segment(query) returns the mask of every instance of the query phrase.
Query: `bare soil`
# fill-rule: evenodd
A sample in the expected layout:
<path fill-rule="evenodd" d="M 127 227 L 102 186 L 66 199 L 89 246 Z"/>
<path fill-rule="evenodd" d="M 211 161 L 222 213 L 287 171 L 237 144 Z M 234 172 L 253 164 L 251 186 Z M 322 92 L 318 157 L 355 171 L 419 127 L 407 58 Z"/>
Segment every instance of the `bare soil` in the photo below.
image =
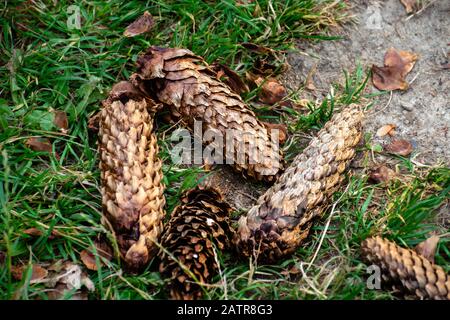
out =
<path fill-rule="evenodd" d="M 419 58 L 412 71 L 407 77 L 410 86 L 407 91 L 397 91 L 377 97 L 372 111 L 368 113 L 364 131 L 372 134 L 374 143 L 386 144 L 390 138 L 377 138 L 375 134 L 378 128 L 386 124 L 395 124 L 397 133 L 395 138 L 410 140 L 415 148 L 414 159 L 422 164 L 450 163 L 450 69 L 444 69 L 443 65 L 449 62 L 450 40 L 450 1 L 442 0 L 435 1 L 421 12 L 410 18 L 399 0 L 374 1 L 356 0 L 352 11 L 357 19 L 357 23 L 344 26 L 337 34 L 344 39 L 333 41 L 324 41 L 314 44 L 303 42 L 298 43 L 299 53 L 291 53 L 288 58 L 291 68 L 284 76 L 285 83 L 291 90 L 303 86 L 311 68 L 317 68 L 312 80 L 317 90 L 311 93 L 319 99 L 330 91 L 332 83 L 343 82 L 343 70 L 353 71 L 359 63 L 367 70 L 374 64 L 382 67 L 385 51 L 392 46 L 399 50 L 406 50 L 419 54 Z M 368 91 L 379 92 L 369 81 Z"/>

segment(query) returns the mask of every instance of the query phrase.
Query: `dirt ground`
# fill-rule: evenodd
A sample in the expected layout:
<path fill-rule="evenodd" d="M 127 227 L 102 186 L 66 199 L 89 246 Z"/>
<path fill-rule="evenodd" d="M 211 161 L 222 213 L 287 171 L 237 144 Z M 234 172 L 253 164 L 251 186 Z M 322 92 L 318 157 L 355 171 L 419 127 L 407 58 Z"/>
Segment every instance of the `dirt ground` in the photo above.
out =
<path fill-rule="evenodd" d="M 443 64 L 448 63 L 450 47 L 450 1 L 438 0 L 418 14 L 409 18 L 399 0 L 373 1 L 359 0 L 354 2 L 353 12 L 357 18 L 356 24 L 347 25 L 337 33 L 344 39 L 335 41 L 325 41 L 312 45 L 305 42 L 299 42 L 298 47 L 301 53 L 294 53 L 289 55 L 290 71 L 284 76 L 285 84 L 292 89 L 302 85 L 311 69 L 316 66 L 317 70 L 313 78 L 316 89 L 315 96 L 326 95 L 332 83 L 343 82 L 343 70 L 353 71 L 359 62 L 365 69 L 374 64 L 382 67 L 384 54 L 388 48 L 393 47 L 397 49 L 410 51 L 419 54 L 419 59 L 411 73 L 406 77 L 411 87 L 406 91 L 394 91 L 391 100 L 389 93 L 377 98 L 372 112 L 367 115 L 365 130 L 374 136 L 374 142 L 382 144 L 387 142 L 386 138 L 376 138 L 375 134 L 378 128 L 386 124 L 396 124 L 397 138 L 409 139 L 415 148 L 413 156 L 419 163 L 434 164 L 440 161 L 450 163 L 450 72 L 442 68 Z M 367 87 L 374 92 L 378 91 L 370 82 Z"/>
<path fill-rule="evenodd" d="M 320 101 L 330 90 L 331 84 L 345 81 L 343 70 L 354 71 L 358 63 L 368 70 L 373 63 L 382 67 L 385 51 L 391 47 L 419 54 L 419 59 L 406 79 L 410 84 L 408 91 L 396 91 L 376 97 L 373 109 L 368 113 L 364 128 L 365 132 L 373 134 L 373 143 L 384 144 L 390 142 L 388 137 L 378 138 L 375 134 L 378 128 L 386 124 L 396 124 L 396 138 L 406 139 L 412 142 L 414 149 L 412 156 L 416 163 L 425 164 L 450 163 L 450 71 L 442 68 L 443 64 L 448 63 L 450 47 L 450 1 L 438 0 L 421 12 L 412 17 L 408 16 L 399 0 L 374 1 L 366 0 L 351 1 L 355 7 L 351 10 L 357 20 L 333 32 L 344 38 L 340 40 L 314 43 L 299 40 L 297 52 L 289 53 L 288 60 L 291 68 L 281 79 L 289 89 L 294 90 L 304 86 L 306 79 L 312 68 L 316 68 L 313 79 L 316 90 L 304 94 Z M 248 181 L 236 174 L 229 168 L 218 168 L 211 178 L 212 183 L 219 186 L 228 186 L 224 190 L 225 196 L 235 208 L 247 210 L 253 205 L 256 199 L 267 187 Z M 367 91 L 372 92 L 379 92 L 369 81 Z"/>

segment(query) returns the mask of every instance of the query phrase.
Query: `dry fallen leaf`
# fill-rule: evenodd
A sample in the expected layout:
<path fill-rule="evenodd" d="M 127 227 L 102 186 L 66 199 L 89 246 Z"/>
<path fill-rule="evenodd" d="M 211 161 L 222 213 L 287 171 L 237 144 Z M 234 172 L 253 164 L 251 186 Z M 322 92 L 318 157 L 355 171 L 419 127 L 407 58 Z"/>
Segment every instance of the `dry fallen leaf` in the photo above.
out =
<path fill-rule="evenodd" d="M 98 270 L 98 267 L 96 261 L 96 257 L 94 253 L 94 250 L 82 250 L 80 254 L 80 257 L 84 265 L 90 270 L 94 270 L 94 271 Z M 102 242 L 97 242 L 96 240 L 95 245 L 97 254 L 101 257 L 108 260 L 111 260 L 112 256 L 112 250 L 106 243 Z M 100 258 L 99 260 L 101 265 L 105 265 L 104 264 Z"/>
<path fill-rule="evenodd" d="M 371 170 L 369 174 L 369 181 L 376 183 L 385 183 L 390 181 L 396 176 L 395 171 L 383 165 L 381 165 Z"/>
<path fill-rule="evenodd" d="M 83 300 L 87 299 L 87 295 L 83 288 L 84 287 L 91 292 L 95 290 L 94 283 L 89 278 L 87 274 L 82 270 L 80 266 L 69 261 L 65 261 L 57 260 L 47 268 L 49 275 L 41 282 L 45 283 L 46 287 L 50 288 L 48 296 L 49 299 L 59 299 L 70 292 L 71 296 L 71 300 Z"/>
<path fill-rule="evenodd" d="M 98 270 L 97 264 L 96 263 L 96 259 L 93 253 L 89 251 L 85 250 L 82 250 L 80 254 L 80 256 L 81 260 L 86 267 L 90 270 L 94 270 L 94 271 Z"/>
<path fill-rule="evenodd" d="M 408 14 L 418 11 L 420 6 L 418 0 L 400 0 L 403 5 L 404 5 L 405 9 Z"/>
<path fill-rule="evenodd" d="M 47 270 L 41 266 L 33 263 L 32 268 L 32 272 L 30 280 L 30 284 L 41 282 L 40 280 L 45 278 L 48 274 Z M 24 273 L 28 268 L 28 265 L 24 265 L 20 266 L 12 266 L 11 269 L 11 273 L 14 279 L 19 281 L 22 280 Z"/>
<path fill-rule="evenodd" d="M 54 121 L 54 125 L 58 128 L 59 128 L 61 132 L 66 133 L 67 133 L 68 125 L 68 120 L 67 115 L 64 111 L 58 110 L 53 113 L 55 114 Z"/>
<path fill-rule="evenodd" d="M 55 287 L 47 290 L 48 293 L 47 296 L 49 300 L 56 300 L 63 299 L 64 295 L 68 292 L 67 288 L 65 284 L 57 284 Z M 85 292 L 78 292 L 76 293 L 71 295 L 70 300 L 88 300 L 88 294 Z"/>
<path fill-rule="evenodd" d="M 256 85 L 261 87 L 258 97 L 261 102 L 267 104 L 272 105 L 277 103 L 287 96 L 287 92 L 285 88 L 277 79 L 273 78 L 269 78 L 265 79 L 257 76 L 254 80 L 254 82 Z"/>
<path fill-rule="evenodd" d="M 388 124 L 381 127 L 377 130 L 376 136 L 381 137 L 388 135 L 392 136 L 395 134 L 395 130 L 396 126 L 395 124 Z"/>
<path fill-rule="evenodd" d="M 89 291 L 93 291 L 95 288 L 93 283 L 82 270 L 80 266 L 73 263 L 69 261 L 63 263 L 62 267 L 61 274 L 57 274 L 52 277 L 50 283 L 55 283 L 55 285 L 59 283 L 67 285 L 65 286 L 70 290 L 75 289 L 79 289 L 84 285 Z"/>
<path fill-rule="evenodd" d="M 272 49 L 261 45 L 259 45 L 253 43 L 245 42 L 240 44 L 247 49 L 253 51 L 264 54 L 273 54 L 276 52 Z"/>
<path fill-rule="evenodd" d="M 94 284 L 80 266 L 68 261 L 57 260 L 50 263 L 40 263 L 32 266 L 31 284 L 37 283 L 41 283 L 45 285 L 47 289 L 49 299 L 59 299 L 69 294 L 70 294 L 72 300 L 87 299 L 87 295 L 83 287 L 92 292 L 95 288 Z M 17 280 L 21 280 L 28 267 L 26 264 L 21 266 L 13 266 L 11 269 L 12 276 Z"/>
<path fill-rule="evenodd" d="M 286 62 L 280 61 L 277 57 L 273 56 L 268 56 L 270 57 L 258 57 L 255 61 L 252 67 L 252 69 L 255 73 L 263 75 L 272 75 L 276 73 L 282 73 L 288 70 L 289 66 Z"/>
<path fill-rule="evenodd" d="M 38 229 L 33 227 L 34 228 L 30 228 L 23 231 L 23 233 L 28 235 L 38 237 L 43 235 L 44 233 L 44 232 Z M 54 239 L 58 234 L 59 233 L 55 230 L 52 230 L 50 236 L 49 235 L 48 239 Z"/>
<path fill-rule="evenodd" d="M 249 88 L 244 82 L 238 74 L 227 66 L 219 63 L 212 64 L 212 66 L 216 73 L 216 77 L 229 86 L 232 90 L 238 94 L 249 92 Z"/>
<path fill-rule="evenodd" d="M 124 36 L 129 37 L 133 37 L 147 32 L 151 30 L 155 23 L 153 18 L 151 14 L 147 11 L 145 11 L 144 14 L 128 26 L 124 32 Z"/>
<path fill-rule="evenodd" d="M 270 136 L 272 134 L 273 130 L 278 130 L 278 136 L 280 145 L 282 145 L 286 142 L 288 134 L 287 126 L 286 125 L 281 123 L 277 124 L 275 123 L 263 122 L 269 132 Z"/>
<path fill-rule="evenodd" d="M 434 263 L 434 259 L 438 243 L 440 238 L 437 236 L 431 236 L 431 237 L 420 243 L 415 247 L 415 251 L 419 254 L 421 255 L 431 262 Z"/>
<path fill-rule="evenodd" d="M 52 151 L 52 145 L 49 139 L 48 138 L 38 137 L 30 137 L 26 142 L 26 143 L 32 150 L 37 151 L 45 151 L 51 153 Z"/>
<path fill-rule="evenodd" d="M 301 270 L 295 265 L 292 266 L 292 267 L 286 270 L 281 271 L 281 274 L 288 277 L 291 276 L 295 276 L 301 273 Z"/>
<path fill-rule="evenodd" d="M 416 54 L 405 51 L 398 51 L 391 47 L 386 53 L 384 59 L 384 67 L 372 66 L 372 80 L 375 87 L 380 90 L 406 90 L 409 86 L 405 79 L 405 77 L 412 69 L 418 57 Z"/>
<path fill-rule="evenodd" d="M 237 0 L 236 3 L 237 6 L 247 5 L 252 3 L 256 0 Z"/>
<path fill-rule="evenodd" d="M 398 139 L 400 140 L 396 140 L 392 141 L 389 145 L 384 146 L 384 150 L 389 153 L 398 155 L 403 156 L 408 156 L 413 151 L 413 147 L 409 141 L 402 139 Z"/>
<path fill-rule="evenodd" d="M 113 258 L 113 250 L 109 244 L 103 241 L 96 241 L 94 242 L 97 251 L 100 256 L 109 261 Z"/>

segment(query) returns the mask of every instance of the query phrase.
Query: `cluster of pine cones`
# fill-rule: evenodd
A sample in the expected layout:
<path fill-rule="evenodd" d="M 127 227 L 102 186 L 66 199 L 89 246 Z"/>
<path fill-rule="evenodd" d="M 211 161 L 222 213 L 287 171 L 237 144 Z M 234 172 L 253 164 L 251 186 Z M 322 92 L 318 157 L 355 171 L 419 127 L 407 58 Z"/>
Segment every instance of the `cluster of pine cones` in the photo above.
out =
<path fill-rule="evenodd" d="M 242 257 L 250 257 L 266 263 L 273 263 L 294 252 L 308 234 L 314 219 L 321 216 L 330 197 L 342 181 L 346 170 L 355 153 L 355 149 L 361 138 L 363 113 L 357 105 L 350 105 L 332 118 L 289 167 L 284 168 L 283 157 L 279 144 L 270 137 L 270 130 L 229 86 L 219 80 L 215 71 L 200 57 L 188 50 L 151 47 L 138 60 L 137 72 L 127 81 L 116 84 L 103 104 L 100 117 L 99 146 L 102 189 L 102 203 L 105 220 L 115 234 L 122 258 L 128 268 L 134 271 L 141 270 L 156 256 L 160 261 L 160 272 L 170 278 L 170 293 L 173 299 L 197 299 L 202 297 L 203 284 L 209 284 L 220 269 L 217 252 L 232 248 Z M 257 201 L 247 214 L 241 217 L 236 231 L 230 226 L 231 208 L 213 186 L 195 188 L 184 195 L 179 206 L 174 209 L 168 222 L 164 224 L 165 216 L 165 203 L 162 164 L 159 158 L 157 141 L 153 128 L 154 114 L 163 108 L 169 111 L 170 115 L 188 129 L 193 130 L 194 121 L 202 121 L 202 129 L 214 131 L 226 135 L 227 130 L 234 130 L 233 142 L 224 146 L 223 154 L 232 158 L 234 169 L 252 179 L 275 182 Z M 364 244 L 364 253 L 368 261 L 379 263 L 391 278 L 406 278 L 405 286 L 420 291 L 420 297 L 449 297 L 450 283 L 447 275 L 437 268 L 410 253 L 409 259 L 414 262 L 411 267 L 400 249 L 393 244 L 387 248 L 380 239 Z M 429 274 L 434 274 L 433 284 L 431 288 Z M 427 276 L 419 279 L 424 271 Z M 257 155 L 249 150 L 257 150 Z"/>

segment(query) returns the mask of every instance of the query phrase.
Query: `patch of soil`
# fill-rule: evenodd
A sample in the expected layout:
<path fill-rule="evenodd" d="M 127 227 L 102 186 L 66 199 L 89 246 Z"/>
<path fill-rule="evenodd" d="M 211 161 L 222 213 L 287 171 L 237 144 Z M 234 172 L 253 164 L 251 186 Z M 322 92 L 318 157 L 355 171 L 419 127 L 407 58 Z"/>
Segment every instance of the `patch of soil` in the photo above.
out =
<path fill-rule="evenodd" d="M 387 136 L 380 138 L 375 136 L 376 131 L 383 125 L 391 123 L 396 125 L 396 138 L 410 140 L 415 149 L 413 156 L 419 163 L 434 164 L 443 161 L 450 165 L 450 71 L 441 67 L 449 62 L 450 40 L 450 1 L 436 1 L 422 12 L 408 19 L 406 12 L 399 0 L 374 1 L 356 0 L 352 12 L 357 18 L 357 22 L 343 27 L 338 33 L 344 39 L 333 41 L 324 41 L 312 44 L 301 40 L 298 44 L 299 52 L 290 53 L 288 57 L 291 68 L 284 76 L 284 84 L 293 90 L 303 86 L 311 68 L 317 68 L 312 80 L 317 90 L 308 93 L 320 100 L 328 93 L 331 85 L 335 83 L 343 82 L 343 70 L 353 71 L 359 62 L 367 70 L 374 64 L 382 67 L 385 51 L 392 46 L 399 50 L 406 50 L 419 54 L 419 59 L 411 72 L 406 78 L 410 85 L 408 91 L 394 91 L 391 98 L 389 92 L 376 98 L 374 106 L 367 116 L 365 131 L 372 134 L 375 143 L 386 144 L 391 139 Z M 374 93 L 380 92 L 369 81 L 368 90 Z"/>

